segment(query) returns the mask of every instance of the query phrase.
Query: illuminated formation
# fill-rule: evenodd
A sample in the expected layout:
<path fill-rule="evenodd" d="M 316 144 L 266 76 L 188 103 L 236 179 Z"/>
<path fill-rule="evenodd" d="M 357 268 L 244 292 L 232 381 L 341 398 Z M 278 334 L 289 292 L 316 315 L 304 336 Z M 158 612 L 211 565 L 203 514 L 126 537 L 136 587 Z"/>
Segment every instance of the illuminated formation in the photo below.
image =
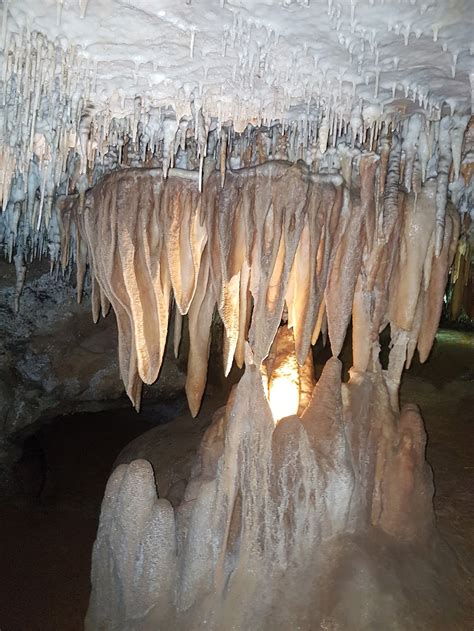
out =
<path fill-rule="evenodd" d="M 142 459 L 116 469 L 109 480 L 104 499 L 101 520 L 93 555 L 92 578 L 93 589 L 86 625 L 86 629 L 167 629 L 214 629 L 314 629 L 325 623 L 337 629 L 349 619 L 353 628 L 361 629 L 366 621 L 381 626 L 387 615 L 401 628 L 415 628 L 421 622 L 431 628 L 448 623 L 429 586 L 401 585 L 403 574 L 390 566 L 386 568 L 392 588 L 391 599 L 382 610 L 379 603 L 384 598 L 377 574 L 378 562 L 394 563 L 392 555 L 401 555 L 408 564 L 420 563 L 414 545 L 425 545 L 434 535 L 431 471 L 424 459 L 425 436 L 422 421 L 415 406 L 407 406 L 400 412 L 391 402 L 391 379 L 383 372 L 351 372 L 350 383 L 341 385 L 341 362 L 334 357 L 328 361 L 308 403 L 308 391 L 303 388 L 300 395 L 308 404 L 299 416 L 291 415 L 277 422 L 267 401 L 265 383 L 247 346 L 246 372 L 233 392 L 226 408 L 217 412 L 202 441 L 194 471 L 181 504 L 175 511 L 167 500 L 157 498 L 152 466 Z M 270 406 L 274 388 L 293 401 L 292 388 L 299 377 L 288 372 L 289 386 L 270 378 Z M 285 352 L 274 363 L 286 358 L 290 334 L 284 328 L 274 343 Z M 377 540 L 392 551 L 377 557 Z M 426 591 L 432 598 L 419 601 Z"/>
<path fill-rule="evenodd" d="M 327 612 L 320 581 L 331 581 L 345 545 L 354 553 L 354 538 L 389 537 L 389 546 L 425 545 L 434 534 L 432 474 L 424 459 L 425 431 L 416 405 L 399 409 L 398 390 L 402 371 L 418 348 L 421 361 L 427 359 L 436 331 L 450 265 L 454 257 L 460 229 L 459 214 L 449 202 L 441 225 L 436 214 L 437 180 L 430 179 L 409 194 L 400 184 L 401 174 L 412 167 L 401 159 L 401 144 L 395 133 L 384 139 L 382 155 L 341 147 L 341 173 L 311 172 L 305 164 L 273 161 L 221 175 L 212 161 L 205 162 L 202 194 L 197 180 L 175 170 L 164 180 L 160 171 L 126 170 L 106 177 L 77 203 L 70 213 L 78 226 L 77 252 L 89 253 L 94 283 L 94 313 L 106 312 L 110 301 L 117 315 L 121 372 L 130 397 L 138 405 L 142 380 L 153 381 L 158 374 L 167 333 L 172 293 L 178 314 L 188 314 L 190 343 L 186 389 L 191 411 L 197 414 L 205 384 L 214 307 L 224 322 L 224 365 L 228 372 L 234 359 L 246 368 L 225 409 L 217 414 L 201 445 L 198 461 L 181 504 L 174 510 L 167 500 L 157 498 L 151 466 L 143 460 L 118 468 L 109 480 L 93 556 L 92 593 L 86 628 L 176 628 L 248 629 L 258 620 L 258 628 L 311 629 L 318 623 L 342 624 L 348 605 L 340 602 L 341 612 Z M 410 611 L 410 625 L 417 616 L 439 623 L 435 595 L 426 610 L 397 590 L 392 616 L 402 625 L 404 607 Z M 310 349 L 320 334 L 328 336 L 333 355 L 315 386 Z M 348 384 L 342 384 L 339 356 L 352 317 L 353 363 Z M 388 369 L 381 369 L 379 335 L 389 323 L 392 338 Z M 374 606 L 367 614 L 374 625 L 383 623 Z M 178 315 L 174 333 L 175 349 L 179 344 L 181 319 Z M 349 580 L 346 598 L 357 597 Z M 371 559 L 363 559 L 365 571 L 372 572 Z M 85 268 L 85 257 L 80 266 L 79 283 Z"/>
<path fill-rule="evenodd" d="M 305 164 L 274 161 L 226 173 L 224 184 L 212 160 L 207 158 L 202 194 L 198 190 L 198 180 L 176 169 L 164 180 L 160 171 L 131 168 L 106 177 L 76 202 L 64 216 L 68 228 L 76 224 L 78 287 L 82 287 L 87 261 L 93 276 L 94 319 L 112 304 L 117 317 L 121 374 L 131 401 L 139 407 L 141 382 L 152 383 L 158 375 L 166 343 L 172 294 L 178 314 L 174 346 L 179 346 L 181 315 L 189 315 L 190 348 L 186 389 L 191 412 L 197 414 L 206 380 L 212 314 L 216 306 L 225 327 L 224 364 L 227 375 L 234 359 L 242 367 L 245 340 L 249 339 L 258 366 L 267 356 L 285 310 L 290 328 L 294 331 L 297 361 L 303 365 L 310 347 L 326 329 L 334 356 L 339 356 L 352 314 L 354 334 L 354 368 L 360 371 L 377 369 L 380 332 L 390 323 L 393 347 L 388 372 L 396 390 L 404 364 L 409 365 L 417 345 L 422 362 L 427 358 L 436 332 L 449 268 L 454 256 L 460 228 L 459 215 L 448 202 L 442 218 L 434 210 L 439 187 L 434 177 L 410 193 L 399 189 L 400 171 L 414 167 L 401 160 L 401 144 L 394 134 L 384 145 L 389 145 L 384 165 L 378 154 L 341 148 L 341 173 L 312 173 Z"/>
<path fill-rule="evenodd" d="M 92 564 L 92 593 L 86 621 L 87 630 L 322 629 L 452 629 L 435 577 L 451 566 L 440 561 L 433 515 L 431 471 L 425 461 L 425 431 L 416 406 L 399 407 L 399 381 L 417 349 L 422 362 L 427 359 L 435 337 L 451 265 L 449 311 L 454 318 L 469 310 L 471 269 L 470 226 L 473 203 L 474 126 L 471 115 L 474 81 L 469 0 L 454 2 L 411 0 L 267 0 L 199 0 L 66 1 L 8 0 L 3 5 L 1 40 L 0 246 L 17 271 L 15 310 L 19 309 L 28 261 L 49 255 L 52 270 L 76 271 L 78 300 L 90 280 L 94 321 L 112 308 L 117 318 L 120 373 L 130 400 L 139 409 L 142 385 L 158 379 L 167 339 L 178 353 L 185 318 L 190 338 L 186 390 L 191 414 L 198 414 L 205 386 L 215 312 L 223 320 L 223 364 L 227 376 L 234 362 L 244 371 L 225 408 L 217 412 L 204 438 L 183 500 L 176 508 L 157 495 L 150 463 L 140 460 L 114 470 L 106 490 Z M 311 349 L 321 336 L 332 354 L 316 382 Z M 352 332 L 352 366 L 348 382 L 342 382 L 340 357 L 348 330 Z M 390 327 L 389 365 L 381 367 L 380 336 Z"/>

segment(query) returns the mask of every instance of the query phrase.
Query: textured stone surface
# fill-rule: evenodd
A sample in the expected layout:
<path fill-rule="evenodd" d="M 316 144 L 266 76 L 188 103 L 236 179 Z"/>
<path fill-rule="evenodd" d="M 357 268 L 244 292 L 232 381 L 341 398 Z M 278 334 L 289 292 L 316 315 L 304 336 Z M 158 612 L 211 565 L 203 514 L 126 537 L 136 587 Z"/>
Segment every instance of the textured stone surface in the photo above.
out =
<path fill-rule="evenodd" d="M 105 620 L 128 620 L 129 629 L 138 628 L 133 621 L 149 614 L 155 605 L 161 615 L 166 615 L 172 599 L 171 589 L 173 584 L 173 577 L 169 572 L 173 564 L 176 549 L 169 543 L 175 541 L 175 527 L 173 509 L 167 500 L 157 498 L 151 465 L 147 461 L 137 460 L 128 466 L 122 465 L 116 468 L 108 482 L 102 507 L 109 517 L 109 521 L 100 524 L 94 548 L 94 558 L 92 566 L 92 580 L 100 588 L 91 596 L 91 610 L 97 606 Z M 102 550 L 116 550 L 113 566 L 103 563 Z M 94 621 L 85 623 L 91 628 L 96 629 L 102 628 Z M 117 579 L 112 583 L 108 580 L 111 571 Z"/>
<path fill-rule="evenodd" d="M 147 460 L 152 466 L 158 497 L 168 499 L 175 508 L 181 501 L 187 484 L 192 475 L 193 466 L 198 448 L 212 417 L 212 410 L 220 403 L 221 396 L 216 391 L 212 396 L 212 400 L 206 400 L 198 417 L 194 419 L 185 411 L 170 422 L 153 428 L 137 437 L 123 449 L 117 457 L 113 468 L 139 460 Z"/>
<path fill-rule="evenodd" d="M 173 511 L 168 502 L 157 503 L 153 472 L 148 462 L 139 460 L 116 470 L 110 480 L 102 508 L 99 532 L 93 554 L 92 595 L 85 629 L 216 629 L 379 629 L 404 630 L 457 628 L 450 609 L 448 614 L 442 612 L 443 593 L 437 582 L 443 562 L 443 553 L 436 546 L 432 503 L 433 487 L 430 469 L 424 458 L 425 436 L 421 418 L 415 406 L 405 406 L 401 412 L 391 404 L 390 382 L 383 371 L 352 375 L 348 384 L 341 384 L 341 363 L 334 357 L 327 362 L 308 406 L 301 416 L 288 416 L 275 425 L 257 367 L 249 365 L 224 410 L 218 412 L 202 440 L 193 474 L 180 505 Z M 146 516 L 156 510 L 156 526 L 137 526 L 135 510 Z M 152 586 L 159 566 L 162 579 L 157 591 L 142 588 L 142 576 L 150 576 Z M 153 541 L 153 554 L 144 555 L 151 537 Z M 124 590 L 133 606 L 124 606 Z M 123 538 L 114 541 L 119 526 Z M 125 571 L 123 558 L 130 560 Z"/>

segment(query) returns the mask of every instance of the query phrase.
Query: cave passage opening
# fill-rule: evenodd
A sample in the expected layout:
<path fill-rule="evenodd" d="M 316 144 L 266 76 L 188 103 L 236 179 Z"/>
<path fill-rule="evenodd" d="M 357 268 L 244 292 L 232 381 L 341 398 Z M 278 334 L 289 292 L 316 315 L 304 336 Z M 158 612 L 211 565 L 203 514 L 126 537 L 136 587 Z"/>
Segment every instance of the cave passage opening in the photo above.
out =
<path fill-rule="evenodd" d="M 144 404 L 139 415 L 125 401 L 125 406 L 97 412 L 78 413 L 37 420 L 34 432 L 17 442 L 24 453 L 15 467 L 16 495 L 0 500 L 2 518 L 0 522 L 1 560 L 0 620 L 2 628 L 14 631 L 59 631 L 81 629 L 90 593 L 90 564 L 92 547 L 96 534 L 104 488 L 116 460 L 127 445 L 146 432 L 163 430 L 171 420 L 188 414 L 184 394 L 167 401 Z"/>

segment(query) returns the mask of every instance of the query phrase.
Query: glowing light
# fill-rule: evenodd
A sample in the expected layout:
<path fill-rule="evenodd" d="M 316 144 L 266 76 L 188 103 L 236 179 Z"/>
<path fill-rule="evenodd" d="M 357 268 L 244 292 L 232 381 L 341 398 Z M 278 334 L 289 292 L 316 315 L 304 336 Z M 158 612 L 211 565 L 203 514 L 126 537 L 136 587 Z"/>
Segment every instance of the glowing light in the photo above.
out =
<path fill-rule="evenodd" d="M 281 419 L 297 413 L 299 405 L 300 392 L 299 383 L 299 375 L 297 361 L 294 354 L 288 354 L 273 372 L 269 381 L 268 392 L 269 390 L 268 399 L 275 423 Z"/>

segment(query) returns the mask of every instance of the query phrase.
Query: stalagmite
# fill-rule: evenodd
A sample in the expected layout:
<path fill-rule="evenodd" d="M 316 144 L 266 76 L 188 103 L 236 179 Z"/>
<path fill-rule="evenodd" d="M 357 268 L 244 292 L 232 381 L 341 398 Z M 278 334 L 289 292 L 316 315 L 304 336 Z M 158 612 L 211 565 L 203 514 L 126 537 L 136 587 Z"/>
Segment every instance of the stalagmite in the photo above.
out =
<path fill-rule="evenodd" d="M 391 438 L 393 446 L 386 451 L 380 449 L 376 472 L 377 485 L 374 491 L 374 499 L 372 511 L 372 521 L 389 534 L 395 535 L 403 541 L 414 542 L 430 535 L 434 524 L 431 506 L 433 489 L 432 482 L 432 474 L 424 459 L 426 439 L 423 423 L 416 405 L 405 405 L 397 421 L 397 427 Z M 412 520 L 402 519 L 404 514 L 411 514 Z"/>
<path fill-rule="evenodd" d="M 156 610 L 153 597 L 141 606 L 140 626 L 171 624 L 180 628 L 197 628 L 204 624 L 215 630 L 227 625 L 246 629 L 258 618 L 264 628 L 312 628 L 327 618 L 326 602 L 318 591 L 318 572 L 336 555 L 342 542 L 347 553 L 355 543 L 350 533 L 362 533 L 375 527 L 393 537 L 412 543 L 433 533 L 431 506 L 432 485 L 430 471 L 424 461 L 424 434 L 420 418 L 414 406 L 405 408 L 400 416 L 391 410 L 383 375 L 353 377 L 347 386 L 341 385 L 341 364 L 335 357 L 328 361 L 302 417 L 292 415 L 275 424 L 260 373 L 247 350 L 245 375 L 232 394 L 225 411 L 219 411 L 203 440 L 193 476 L 183 501 L 174 515 L 175 530 L 170 525 L 167 535 L 159 535 L 156 554 L 164 559 L 165 550 L 173 551 L 160 571 L 164 581 L 158 593 L 171 595 L 171 612 L 168 602 Z M 110 584 L 116 571 L 103 560 L 114 554 L 111 533 L 113 512 L 129 502 L 126 488 L 118 493 L 106 493 L 95 554 L 95 567 L 105 573 L 93 583 Z M 89 607 L 86 629 L 102 624 L 122 625 L 124 605 L 113 604 L 119 593 L 111 592 L 107 610 L 100 606 L 100 595 L 97 591 Z M 355 439 L 359 418 L 375 400 L 378 404 L 378 420 L 373 430 Z M 145 469 L 146 465 L 139 461 L 113 475 L 140 475 L 144 490 L 153 478 Z M 277 372 L 273 378 L 271 363 L 267 365 L 269 387 L 279 385 L 279 363 L 272 360 Z M 131 596 L 140 587 L 132 585 L 133 566 L 122 576 Z M 134 530 L 135 543 L 130 542 L 130 551 L 144 541 L 145 532 Z M 282 593 L 274 588 L 284 575 L 286 588 Z M 157 567 L 153 559 L 144 559 L 145 566 L 153 564 L 145 574 Z M 403 606 L 411 606 L 412 598 L 408 589 Z M 292 348 L 293 376 L 298 370 Z M 413 508 L 405 514 L 404 501 Z M 281 340 L 289 341 L 287 328 Z M 333 611 L 333 619 L 339 621 L 339 614 Z"/>
<path fill-rule="evenodd" d="M 282 326 L 278 331 L 267 358 L 262 366 L 262 370 L 268 391 L 268 398 L 273 417 L 276 421 L 287 416 L 297 414 L 301 416 L 310 402 L 315 384 L 313 361 L 309 352 L 304 362 L 300 365 L 297 359 L 294 334 L 288 327 Z"/>

